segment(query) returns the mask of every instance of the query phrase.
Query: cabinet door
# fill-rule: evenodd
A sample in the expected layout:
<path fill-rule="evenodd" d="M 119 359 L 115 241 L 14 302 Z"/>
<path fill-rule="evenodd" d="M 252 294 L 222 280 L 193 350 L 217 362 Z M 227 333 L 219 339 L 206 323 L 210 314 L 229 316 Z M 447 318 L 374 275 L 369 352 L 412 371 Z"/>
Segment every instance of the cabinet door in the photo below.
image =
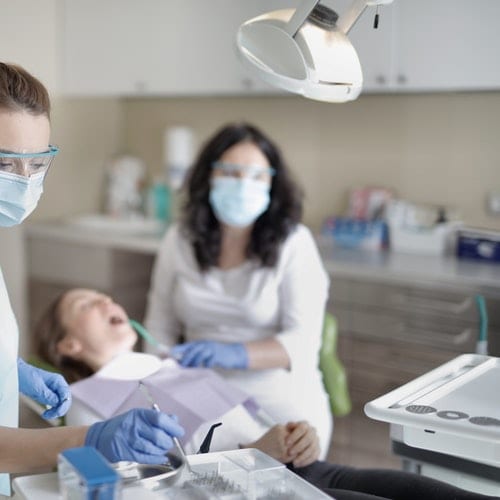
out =
<path fill-rule="evenodd" d="M 249 76 L 238 60 L 235 49 L 235 40 L 237 29 L 242 22 L 266 11 L 290 6 L 290 2 L 285 0 L 211 0 L 207 2 L 196 0 L 149 0 L 142 2 L 135 0 L 85 0 L 66 0 L 64 22 L 64 90 L 67 95 L 200 95 L 254 92 L 278 92 Z"/>
<path fill-rule="evenodd" d="M 363 88 L 365 92 L 375 92 L 387 90 L 392 83 L 391 72 L 394 46 L 393 41 L 394 19 L 394 5 L 379 7 L 379 27 L 374 30 L 374 17 L 377 11 L 372 7 L 368 7 L 358 19 L 348 34 L 349 39 L 358 53 L 362 68 L 363 76 Z M 353 0 L 324 0 L 323 3 L 330 7 L 342 16 L 349 8 L 353 4 Z"/>
<path fill-rule="evenodd" d="M 396 37 L 398 41 L 395 74 L 396 82 L 402 90 L 429 90 L 492 89 L 500 87 L 500 65 L 498 61 L 498 52 L 500 48 L 500 31 L 497 26 L 500 15 L 500 2 L 496 0 L 437 0 L 399 0 L 397 6 L 397 30 Z"/>

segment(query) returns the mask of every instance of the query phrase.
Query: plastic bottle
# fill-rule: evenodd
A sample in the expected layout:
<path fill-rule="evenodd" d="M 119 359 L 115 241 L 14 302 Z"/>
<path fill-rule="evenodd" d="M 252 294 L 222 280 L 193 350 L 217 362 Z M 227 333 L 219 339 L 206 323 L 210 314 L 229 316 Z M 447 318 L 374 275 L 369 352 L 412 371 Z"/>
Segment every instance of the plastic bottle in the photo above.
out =
<path fill-rule="evenodd" d="M 167 224 L 171 221 L 171 189 L 160 179 L 155 179 L 148 190 L 146 202 L 146 213 L 148 217 L 155 219 Z"/>

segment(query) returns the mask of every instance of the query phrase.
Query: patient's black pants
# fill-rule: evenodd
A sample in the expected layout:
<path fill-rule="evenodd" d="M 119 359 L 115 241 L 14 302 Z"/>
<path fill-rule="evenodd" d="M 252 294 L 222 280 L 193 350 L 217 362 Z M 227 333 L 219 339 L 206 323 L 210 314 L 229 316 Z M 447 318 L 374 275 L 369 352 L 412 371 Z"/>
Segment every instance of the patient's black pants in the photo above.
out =
<path fill-rule="evenodd" d="M 306 467 L 298 468 L 288 465 L 291 470 L 326 493 L 338 500 L 379 500 L 383 499 L 400 500 L 482 500 L 500 498 L 469 492 L 455 487 L 449 484 L 419 475 L 397 470 L 383 469 L 359 469 L 318 461 Z"/>

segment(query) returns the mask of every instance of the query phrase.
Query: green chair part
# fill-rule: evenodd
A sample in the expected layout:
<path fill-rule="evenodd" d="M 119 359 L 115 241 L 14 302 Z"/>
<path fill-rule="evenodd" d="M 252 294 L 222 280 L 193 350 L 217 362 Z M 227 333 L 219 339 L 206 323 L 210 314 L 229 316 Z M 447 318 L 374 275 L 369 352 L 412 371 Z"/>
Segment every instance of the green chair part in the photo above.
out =
<path fill-rule="evenodd" d="M 319 359 L 319 367 L 322 374 L 324 387 L 329 397 L 330 407 L 333 415 L 338 417 L 348 415 L 352 408 L 351 400 L 349 395 L 346 372 L 344 367 L 337 355 L 338 328 L 336 318 L 331 314 L 327 312 L 324 318 L 322 337 Z"/>

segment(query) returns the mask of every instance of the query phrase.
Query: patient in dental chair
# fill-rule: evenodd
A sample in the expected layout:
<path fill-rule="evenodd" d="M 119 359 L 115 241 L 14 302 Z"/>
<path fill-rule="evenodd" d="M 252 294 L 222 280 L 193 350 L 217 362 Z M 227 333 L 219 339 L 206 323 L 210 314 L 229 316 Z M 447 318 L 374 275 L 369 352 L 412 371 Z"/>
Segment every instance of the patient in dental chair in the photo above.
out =
<path fill-rule="evenodd" d="M 274 424 L 266 419 L 253 400 L 221 378 L 211 370 L 182 368 L 171 358 L 161 359 L 156 356 L 132 351 L 139 339 L 125 311 L 109 297 L 95 290 L 83 289 L 71 289 L 63 294 L 47 309 L 35 328 L 37 355 L 62 373 L 72 385 L 73 405 L 67 415 L 67 424 L 88 424 L 112 416 L 132 407 L 150 407 L 154 401 L 164 411 L 177 414 L 180 424 L 185 427 L 187 439 L 184 444 L 187 453 L 196 453 L 207 431 L 214 422 L 222 422 L 223 426 L 215 431 L 210 451 L 249 447 L 257 448 L 282 462 L 299 475 L 338 500 L 424 499 L 429 500 L 475 500 L 496 498 L 466 491 L 436 480 L 404 472 L 381 469 L 356 469 L 317 460 L 320 452 L 319 442 L 315 429 L 306 422 L 293 422 Z M 139 390 L 139 380 L 146 386 L 148 395 Z"/>
<path fill-rule="evenodd" d="M 286 425 L 273 426 L 251 398 L 208 369 L 184 369 L 172 358 L 161 359 L 153 355 L 133 351 L 139 338 L 123 308 L 106 295 L 92 289 L 70 289 L 61 295 L 44 313 L 35 327 L 36 350 L 38 357 L 60 371 L 71 384 L 73 403 L 66 417 L 66 423 L 72 425 L 86 425 L 136 407 L 151 407 L 151 401 L 140 391 L 138 382 L 142 381 L 162 410 L 176 415 L 186 431 L 183 444 L 187 453 L 195 453 L 212 424 L 220 421 L 224 425 L 213 433 L 210 451 L 233 449 L 238 446 L 255 447 L 284 462 L 293 461 L 297 466 L 306 465 L 318 457 L 319 445 L 314 428 L 303 422 L 291 422 Z M 286 436 L 292 445 L 288 453 L 281 444 Z"/>

